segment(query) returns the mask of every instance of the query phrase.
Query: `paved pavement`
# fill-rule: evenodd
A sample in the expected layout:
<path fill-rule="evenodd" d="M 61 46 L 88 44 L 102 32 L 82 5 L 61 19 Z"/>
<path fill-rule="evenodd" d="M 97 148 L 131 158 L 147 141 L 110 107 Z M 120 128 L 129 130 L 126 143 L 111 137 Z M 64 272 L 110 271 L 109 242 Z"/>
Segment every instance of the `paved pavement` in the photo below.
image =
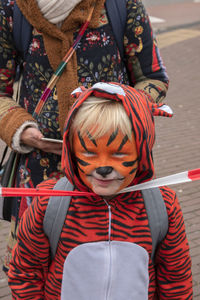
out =
<path fill-rule="evenodd" d="M 184 29 L 184 14 L 182 14 L 183 5 L 181 2 L 179 7 L 176 6 L 176 20 L 167 19 L 165 23 L 165 29 L 159 30 L 159 23 L 152 24 L 157 32 L 157 37 L 163 59 L 167 68 L 170 79 L 170 86 L 167 97 L 165 102 L 170 105 L 174 112 L 174 116 L 172 119 L 164 118 L 156 118 L 156 127 L 157 137 L 156 144 L 154 148 L 154 158 L 157 177 L 165 176 L 175 173 L 193 169 L 200 167 L 200 101 L 199 91 L 200 65 L 199 53 L 200 45 L 200 26 L 196 17 L 197 6 L 199 15 L 200 3 L 193 7 L 193 14 L 190 10 L 190 21 Z M 172 187 L 176 191 L 183 211 L 192 260 L 192 264 L 194 293 L 194 300 L 200 300 L 200 181 L 176 185 Z M 11 298 L 5 275 L 1 271 L 2 260 L 9 228 L 9 223 L 0 221 L 0 299 L 7 300 Z M 158 5 L 151 8 L 151 15 L 166 19 L 167 11 L 167 7 L 162 11 Z M 165 12 L 165 16 L 160 14 Z M 187 8 L 190 6 L 186 3 Z M 170 31 L 173 26 L 174 30 Z"/>
<path fill-rule="evenodd" d="M 167 68 L 170 79 L 170 86 L 166 100 L 167 104 L 170 105 L 174 112 L 174 117 L 171 119 L 156 119 L 156 125 L 157 141 L 154 150 L 154 155 L 157 177 L 164 176 L 179 172 L 200 168 L 200 102 L 199 89 L 200 67 L 199 51 L 200 45 L 200 25 L 183 30 L 183 29 L 169 33 L 158 35 L 158 43 L 160 42 L 163 59 Z M 194 300 L 200 300 L 200 181 L 172 186 L 176 191 L 183 211 L 192 260 L 194 295 Z M 191 30 L 191 35 L 185 40 L 175 42 L 174 36 L 184 36 L 188 30 Z M 169 45 L 166 44 L 166 37 Z"/>
<path fill-rule="evenodd" d="M 162 1 L 163 3 L 159 5 L 154 6 L 150 6 L 149 4 L 149 0 L 146 0 L 146 7 L 148 14 L 152 17 L 157 18 L 162 20 L 162 22 L 158 20 L 157 23 L 153 18 L 154 23 L 153 24 L 156 31 L 156 32 L 160 32 L 172 30 L 183 27 L 198 24 L 200 23 L 200 1 L 198 0 L 191 2 L 185 2 L 177 3 L 173 0 L 171 2 L 163 0 Z M 155 0 L 151 1 L 155 3 Z"/>

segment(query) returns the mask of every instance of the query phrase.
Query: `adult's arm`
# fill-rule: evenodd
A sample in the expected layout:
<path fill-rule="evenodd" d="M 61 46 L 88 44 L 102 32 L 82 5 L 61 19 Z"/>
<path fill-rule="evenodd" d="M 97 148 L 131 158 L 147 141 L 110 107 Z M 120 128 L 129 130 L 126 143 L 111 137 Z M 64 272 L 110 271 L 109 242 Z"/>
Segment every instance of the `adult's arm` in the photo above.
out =
<path fill-rule="evenodd" d="M 13 99 L 13 86 L 16 74 L 16 70 L 17 52 L 14 45 L 12 32 L 13 20 L 13 11 L 11 1 L 1 0 L 0 3 L 0 28 L 1 26 L 0 35 L 0 138 L 7 144 L 12 148 L 13 137 L 17 130 L 21 126 L 26 122 L 30 122 L 31 126 L 38 127 L 33 117 Z"/>
<path fill-rule="evenodd" d="M 33 148 L 38 148 L 45 152 L 55 153 L 61 156 L 62 146 L 60 143 L 53 143 L 40 140 L 44 136 L 40 131 L 36 120 L 23 108 L 13 99 L 13 88 L 16 72 L 16 63 L 19 58 L 16 50 L 14 44 L 12 32 L 13 22 L 13 2 L 5 0 L 0 0 L 0 76 L 0 138 L 11 148 L 21 153 L 27 153 L 33 150 Z"/>
<path fill-rule="evenodd" d="M 131 81 L 130 84 L 136 88 L 141 90 L 145 92 L 148 96 L 150 101 L 155 102 L 161 102 L 165 98 L 168 87 L 168 78 L 165 67 L 162 60 L 157 44 L 156 39 L 153 33 L 149 17 L 141 1 L 137 0 L 136 1 L 132 0 L 127 2 L 127 22 L 125 32 L 124 42 L 125 46 L 125 55 L 127 67 L 128 68 Z"/>

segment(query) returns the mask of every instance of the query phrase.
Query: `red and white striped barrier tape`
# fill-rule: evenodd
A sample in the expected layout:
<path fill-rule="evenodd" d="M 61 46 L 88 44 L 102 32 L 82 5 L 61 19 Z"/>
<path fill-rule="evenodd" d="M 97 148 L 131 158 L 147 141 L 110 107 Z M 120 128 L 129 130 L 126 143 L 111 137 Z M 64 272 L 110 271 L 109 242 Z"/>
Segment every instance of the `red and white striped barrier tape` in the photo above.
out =
<path fill-rule="evenodd" d="M 120 191 L 120 193 L 122 193 L 140 190 L 158 187 L 161 186 L 166 186 L 171 185 L 200 180 L 200 169 L 196 169 L 188 171 L 187 171 L 152 180 L 144 183 L 133 186 L 128 187 Z M 38 196 L 93 196 L 96 194 L 95 193 L 76 191 L 53 190 L 46 189 L 26 188 L 12 188 L 0 187 L 0 197 L 15 197 L 22 196 L 26 197 L 27 196 L 31 197 Z"/>

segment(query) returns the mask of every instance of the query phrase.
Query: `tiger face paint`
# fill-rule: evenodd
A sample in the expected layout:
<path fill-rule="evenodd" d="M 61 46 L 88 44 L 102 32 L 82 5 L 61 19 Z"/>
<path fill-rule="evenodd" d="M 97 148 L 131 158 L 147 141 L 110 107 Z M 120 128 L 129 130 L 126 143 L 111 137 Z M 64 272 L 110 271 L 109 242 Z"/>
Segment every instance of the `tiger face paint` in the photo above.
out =
<path fill-rule="evenodd" d="M 138 163 L 138 158 L 134 135 L 132 135 L 132 141 L 129 140 L 128 137 L 123 135 L 121 131 L 117 130 L 115 132 L 111 132 L 95 140 L 89 133 L 84 138 L 76 131 L 73 140 L 73 148 L 77 164 L 79 175 L 84 184 L 91 188 L 97 195 L 108 196 L 114 195 L 122 189 L 128 186 L 134 179 L 137 171 Z"/>

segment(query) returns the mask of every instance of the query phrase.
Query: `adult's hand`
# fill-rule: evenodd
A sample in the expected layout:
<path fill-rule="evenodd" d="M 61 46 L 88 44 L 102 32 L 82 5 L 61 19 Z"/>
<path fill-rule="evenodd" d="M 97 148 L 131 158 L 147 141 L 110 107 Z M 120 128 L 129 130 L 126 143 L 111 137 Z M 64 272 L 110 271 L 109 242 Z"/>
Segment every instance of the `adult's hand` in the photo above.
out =
<path fill-rule="evenodd" d="M 43 136 L 43 134 L 37 129 L 32 127 L 28 127 L 22 132 L 21 137 L 21 143 L 22 143 L 31 147 L 40 149 L 41 150 L 45 152 L 53 153 L 59 155 L 61 155 L 62 151 L 62 144 L 60 143 L 46 141 L 42 141 L 41 139 Z"/>

